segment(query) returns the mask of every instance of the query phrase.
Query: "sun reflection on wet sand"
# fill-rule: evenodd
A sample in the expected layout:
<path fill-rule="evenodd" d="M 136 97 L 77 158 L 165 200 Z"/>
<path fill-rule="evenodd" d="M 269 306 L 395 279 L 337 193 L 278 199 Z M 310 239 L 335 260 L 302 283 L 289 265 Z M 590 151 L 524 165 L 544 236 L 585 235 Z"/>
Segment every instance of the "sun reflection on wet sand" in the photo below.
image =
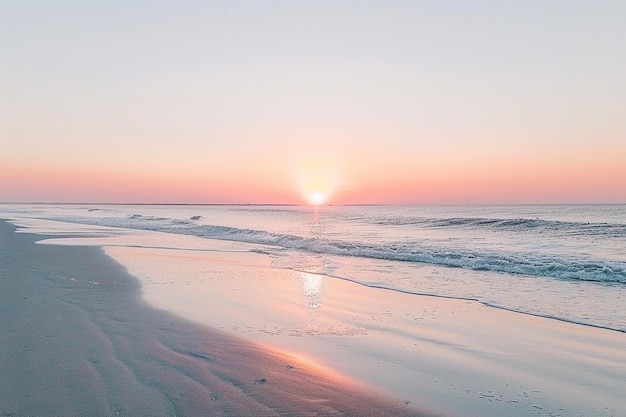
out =
<path fill-rule="evenodd" d="M 323 277 L 320 275 L 308 273 L 302 273 L 301 277 L 302 281 L 302 288 L 303 294 L 306 304 L 309 309 L 308 313 L 310 317 L 315 317 L 315 310 L 322 306 L 321 302 L 323 290 Z"/>

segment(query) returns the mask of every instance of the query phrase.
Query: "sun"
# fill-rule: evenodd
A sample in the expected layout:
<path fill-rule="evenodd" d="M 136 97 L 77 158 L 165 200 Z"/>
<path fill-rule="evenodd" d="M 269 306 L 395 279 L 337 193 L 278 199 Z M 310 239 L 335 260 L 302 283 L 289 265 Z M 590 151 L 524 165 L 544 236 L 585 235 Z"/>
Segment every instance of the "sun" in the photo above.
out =
<path fill-rule="evenodd" d="M 316 206 L 321 205 L 327 202 L 329 197 L 329 194 L 325 192 L 319 190 L 315 190 L 309 193 L 308 193 L 306 197 L 309 203 Z"/>

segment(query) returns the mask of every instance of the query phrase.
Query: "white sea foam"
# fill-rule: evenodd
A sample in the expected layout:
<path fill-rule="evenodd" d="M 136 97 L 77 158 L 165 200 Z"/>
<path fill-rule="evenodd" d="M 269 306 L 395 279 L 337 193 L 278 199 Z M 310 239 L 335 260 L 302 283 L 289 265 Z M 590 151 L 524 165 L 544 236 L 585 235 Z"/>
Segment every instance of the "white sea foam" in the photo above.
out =
<path fill-rule="evenodd" d="M 133 214 L 123 218 L 112 217 L 92 218 L 73 218 L 59 217 L 54 219 L 104 226 L 156 231 L 195 236 L 206 238 L 275 246 L 287 249 L 294 249 L 323 254 L 348 256 L 421 263 L 474 270 L 546 277 L 568 280 L 590 281 L 612 283 L 626 283 L 626 262 L 599 259 L 575 257 L 565 254 L 558 255 L 520 251 L 516 252 L 504 250 L 479 251 L 440 244 L 436 246 L 427 244 L 401 241 L 385 244 L 365 243 L 358 240 L 331 240 L 316 236 L 301 236 L 257 230 L 196 223 L 192 220 L 186 220 Z M 626 236 L 626 225 L 584 224 L 565 222 L 543 222 L 527 220 L 445 219 L 429 219 L 419 223 L 431 227 L 486 226 L 508 230 L 512 227 L 536 228 L 543 227 L 574 234 L 582 234 L 587 237 L 599 235 L 606 238 L 613 235 Z M 403 224 L 395 220 L 392 224 L 396 226 Z"/>

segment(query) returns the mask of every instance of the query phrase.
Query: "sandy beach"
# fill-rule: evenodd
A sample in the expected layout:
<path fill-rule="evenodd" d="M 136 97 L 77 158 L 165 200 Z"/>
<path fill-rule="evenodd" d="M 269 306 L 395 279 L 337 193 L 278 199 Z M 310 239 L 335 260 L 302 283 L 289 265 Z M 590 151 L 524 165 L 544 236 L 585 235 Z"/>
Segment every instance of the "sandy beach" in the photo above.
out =
<path fill-rule="evenodd" d="M 626 338 L 624 333 L 490 307 L 475 301 L 409 294 L 324 275 L 277 267 L 258 245 L 160 233 L 69 224 L 21 218 L 19 234 L 12 225 L 2 222 L 2 324 L 4 328 L 0 371 L 3 382 L 1 412 L 7 415 L 222 415 L 229 416 L 302 415 L 385 416 L 436 415 L 445 416 L 626 416 L 623 383 L 626 379 Z M 429 266 L 414 268 L 414 274 L 432 273 Z"/>
<path fill-rule="evenodd" d="M 14 226 L 0 222 L 0 320 L 2 331 L 0 346 L 0 416 L 196 416 L 200 415 L 249 416 L 277 416 L 336 415 L 359 416 L 426 415 L 414 405 L 377 394 L 358 383 L 288 355 L 186 320 L 147 305 L 141 298 L 140 283 L 121 266 L 108 257 L 97 247 L 77 247 L 34 244 L 43 237 L 30 234 L 14 234 Z"/>

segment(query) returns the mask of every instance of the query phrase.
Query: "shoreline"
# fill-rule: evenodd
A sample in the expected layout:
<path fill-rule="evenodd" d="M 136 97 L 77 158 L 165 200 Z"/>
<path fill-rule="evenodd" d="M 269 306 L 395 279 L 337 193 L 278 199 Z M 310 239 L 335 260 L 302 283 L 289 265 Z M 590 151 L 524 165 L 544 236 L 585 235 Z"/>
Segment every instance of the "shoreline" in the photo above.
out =
<path fill-rule="evenodd" d="M 272 266 L 270 257 L 248 245 L 152 232 L 105 228 L 95 233 L 93 227 L 28 219 L 21 232 L 39 234 L 37 246 L 88 246 L 110 259 L 137 283 L 140 304 L 149 304 L 167 317 L 178 316 L 186 323 L 249 344 L 262 352 L 289 357 L 288 371 L 299 360 L 297 368 L 331 379 L 345 375 L 359 391 L 374 393 L 392 404 L 392 415 L 403 415 L 426 410 L 432 414 L 483 417 L 524 417 L 530 415 L 579 415 L 614 416 L 626 413 L 622 383 L 626 378 L 626 339 L 623 333 L 495 308 L 479 302 L 390 291 L 324 275 L 306 273 Z M 338 415 L 369 415 L 347 411 Z M 258 380 L 265 388 L 268 378 Z"/>
<path fill-rule="evenodd" d="M 613 416 L 625 412 L 620 386 L 626 375 L 626 339 L 623 333 L 495 308 L 476 301 L 420 296 L 365 286 L 348 280 L 278 268 L 263 264 L 263 256 L 255 253 L 220 253 L 117 246 L 106 248 L 106 252 L 143 281 L 145 299 L 150 303 L 211 327 L 286 351 L 309 355 L 343 374 L 412 403 L 429 405 L 452 415 L 474 416 L 578 415 Z M 211 311 L 229 319 L 216 320 Z"/>
<path fill-rule="evenodd" d="M 325 371 L 285 354 L 183 319 L 165 311 L 153 308 L 142 300 L 140 282 L 106 255 L 101 248 L 34 244 L 47 237 L 15 232 L 16 227 L 0 220 L 1 270 L 0 317 L 3 329 L 7 329 L 0 350 L 0 414 L 20 416 L 87 415 L 170 416 L 211 414 L 228 416 L 333 415 L 359 416 L 430 415 L 417 407 L 366 389 L 357 382 Z"/>

